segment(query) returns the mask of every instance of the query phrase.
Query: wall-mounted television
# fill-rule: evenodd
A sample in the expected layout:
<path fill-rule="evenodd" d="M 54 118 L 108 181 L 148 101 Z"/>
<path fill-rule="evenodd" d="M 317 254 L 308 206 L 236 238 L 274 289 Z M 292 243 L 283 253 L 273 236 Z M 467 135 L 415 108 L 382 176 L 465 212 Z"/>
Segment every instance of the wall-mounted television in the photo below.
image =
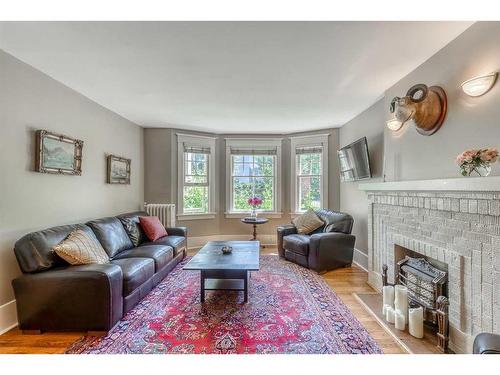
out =
<path fill-rule="evenodd" d="M 342 182 L 355 181 L 372 178 L 371 173 L 367 141 L 366 137 L 363 137 L 337 151 L 338 155 L 340 167 L 340 177 Z"/>

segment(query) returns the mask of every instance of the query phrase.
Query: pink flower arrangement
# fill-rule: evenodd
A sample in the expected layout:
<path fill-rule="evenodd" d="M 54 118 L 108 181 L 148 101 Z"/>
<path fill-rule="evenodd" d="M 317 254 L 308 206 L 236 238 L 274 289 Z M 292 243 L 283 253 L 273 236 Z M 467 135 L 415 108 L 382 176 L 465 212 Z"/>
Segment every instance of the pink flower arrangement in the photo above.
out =
<path fill-rule="evenodd" d="M 247 202 L 248 202 L 248 204 L 254 208 L 255 208 L 261 205 L 263 201 L 260 197 L 256 197 L 256 196 L 254 197 L 250 197 Z"/>
<path fill-rule="evenodd" d="M 487 148 L 483 149 L 467 149 L 457 156 L 456 161 L 460 168 L 461 174 L 465 176 L 470 176 L 474 172 L 481 176 L 489 174 L 491 168 L 490 164 L 495 163 L 499 157 L 499 153 L 497 149 L 493 148 Z M 487 172 L 483 172 L 484 169 Z"/>

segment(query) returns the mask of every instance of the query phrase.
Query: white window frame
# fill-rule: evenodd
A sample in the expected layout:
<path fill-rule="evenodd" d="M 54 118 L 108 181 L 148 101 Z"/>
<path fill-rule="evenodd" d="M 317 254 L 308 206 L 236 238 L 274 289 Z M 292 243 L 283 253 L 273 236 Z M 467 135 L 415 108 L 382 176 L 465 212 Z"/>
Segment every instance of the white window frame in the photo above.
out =
<path fill-rule="evenodd" d="M 298 187 L 297 164 L 297 156 L 296 149 L 303 147 L 322 147 L 322 166 L 321 164 L 322 173 L 321 180 L 322 178 L 321 189 L 321 208 L 328 208 L 328 184 L 329 180 L 328 175 L 328 149 L 329 133 L 324 134 L 290 137 L 291 147 L 290 162 L 290 187 L 291 205 L 290 207 L 292 216 L 297 216 L 303 213 L 298 207 L 299 199 L 298 195 L 299 191 Z"/>
<path fill-rule="evenodd" d="M 226 207 L 225 218 L 242 218 L 248 216 L 250 208 L 246 211 L 232 211 L 231 203 L 233 199 L 233 186 L 231 158 L 231 148 L 246 149 L 276 149 L 276 156 L 274 168 L 274 211 L 261 211 L 266 218 L 281 218 L 282 214 L 281 210 L 282 190 L 281 178 L 282 170 L 282 163 L 281 159 L 282 149 L 282 138 L 225 138 L 226 146 Z"/>
<path fill-rule="evenodd" d="M 177 216 L 178 220 L 214 219 L 216 215 L 215 209 L 216 205 L 216 160 L 215 158 L 216 138 L 214 137 L 201 136 L 177 133 L 177 167 L 178 172 L 177 177 L 178 181 L 177 188 Z M 210 148 L 210 153 L 208 157 L 208 194 L 209 198 L 208 211 L 207 213 L 195 213 L 191 212 L 185 213 L 183 205 L 183 197 L 185 176 L 184 145 L 195 147 Z"/>

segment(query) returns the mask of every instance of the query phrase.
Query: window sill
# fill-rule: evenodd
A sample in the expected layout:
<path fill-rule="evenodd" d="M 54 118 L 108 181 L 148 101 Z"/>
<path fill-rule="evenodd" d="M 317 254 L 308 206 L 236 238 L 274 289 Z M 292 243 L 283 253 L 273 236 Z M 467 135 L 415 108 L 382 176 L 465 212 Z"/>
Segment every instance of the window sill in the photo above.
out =
<path fill-rule="evenodd" d="M 302 211 L 304 212 L 291 212 L 290 215 L 292 219 L 297 217 L 300 216 L 306 212 L 307 211 Z"/>
<path fill-rule="evenodd" d="M 248 217 L 250 216 L 250 212 L 225 212 L 225 217 L 228 218 L 237 218 L 241 219 L 242 218 Z M 258 217 L 271 218 L 281 218 L 282 216 L 282 212 L 258 212 Z"/>
<path fill-rule="evenodd" d="M 217 216 L 215 212 L 214 213 L 210 213 L 190 214 L 178 214 L 177 216 L 177 220 L 179 221 L 192 220 L 196 220 L 213 219 Z"/>

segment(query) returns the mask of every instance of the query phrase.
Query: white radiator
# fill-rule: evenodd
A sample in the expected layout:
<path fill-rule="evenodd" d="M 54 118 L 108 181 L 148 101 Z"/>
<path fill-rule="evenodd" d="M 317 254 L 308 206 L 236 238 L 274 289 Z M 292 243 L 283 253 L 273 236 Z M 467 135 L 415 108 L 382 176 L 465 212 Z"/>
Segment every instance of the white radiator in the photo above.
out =
<path fill-rule="evenodd" d="M 158 204 L 144 203 L 144 210 L 151 216 L 157 216 L 165 227 L 175 227 L 176 221 L 175 204 Z"/>

